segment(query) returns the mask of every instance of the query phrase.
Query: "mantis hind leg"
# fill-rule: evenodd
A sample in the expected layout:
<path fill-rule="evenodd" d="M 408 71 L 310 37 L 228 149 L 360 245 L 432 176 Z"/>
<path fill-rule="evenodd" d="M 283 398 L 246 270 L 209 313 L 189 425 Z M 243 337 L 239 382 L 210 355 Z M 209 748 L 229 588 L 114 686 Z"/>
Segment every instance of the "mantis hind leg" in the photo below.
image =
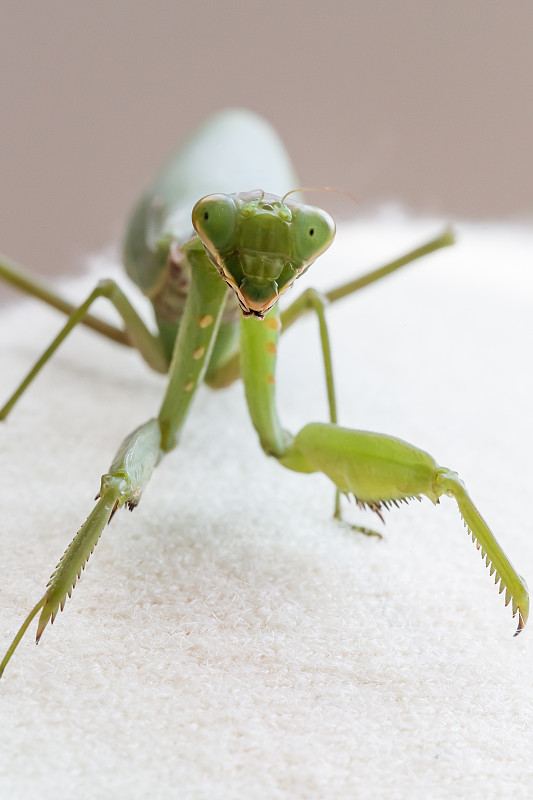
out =
<path fill-rule="evenodd" d="M 324 299 L 330 304 L 337 302 L 386 277 L 413 262 L 438 250 L 455 244 L 453 232 L 449 228 L 444 230 L 442 234 L 398 258 L 364 274 L 353 280 L 338 286 L 324 293 Z M 307 313 L 310 309 L 300 303 L 299 297 L 294 303 L 282 312 L 281 316 L 282 330 L 285 331 L 301 317 Z"/>
<path fill-rule="evenodd" d="M 60 345 L 77 324 L 83 322 L 91 305 L 100 297 L 105 297 L 110 300 L 124 320 L 127 334 L 132 345 L 136 347 L 150 366 L 157 371 L 166 372 L 168 368 L 168 362 L 161 341 L 151 333 L 116 283 L 111 280 L 102 280 L 84 302 L 74 310 L 61 330 L 32 368 L 8 400 L 0 410 L 0 420 L 5 419 L 13 407 Z"/>

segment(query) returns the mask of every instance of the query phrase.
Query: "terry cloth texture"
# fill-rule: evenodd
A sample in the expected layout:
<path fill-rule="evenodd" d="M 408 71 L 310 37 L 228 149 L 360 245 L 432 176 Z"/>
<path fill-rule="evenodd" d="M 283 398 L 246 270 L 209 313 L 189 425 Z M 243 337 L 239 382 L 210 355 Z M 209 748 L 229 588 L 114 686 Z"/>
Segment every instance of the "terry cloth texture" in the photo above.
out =
<path fill-rule="evenodd" d="M 383 530 L 383 541 L 365 537 L 332 520 L 333 490 L 324 476 L 289 473 L 263 454 L 248 417 L 241 383 L 218 393 L 201 388 L 178 447 L 158 467 L 135 513 L 120 511 L 106 529 L 71 600 L 35 647 L 35 621 L 0 681 L 0 797 L 10 800 L 58 798 L 303 799 L 530 798 L 533 794 L 532 631 L 513 639 L 515 625 L 449 498 L 436 507 L 426 500 L 385 513 L 385 528 L 374 514 L 346 504 L 346 519 Z M 517 568 L 533 582 L 533 365 L 533 230 L 519 225 L 459 224 L 457 245 L 408 267 L 329 310 L 341 424 L 394 434 L 431 452 L 442 465 L 456 469 Z M 138 356 L 80 327 L 68 339 L 0 429 L 0 645 L 4 652 L 29 609 L 37 602 L 59 557 L 91 508 L 100 480 L 123 436 L 157 412 L 166 379 L 148 370 Z M 411 249 L 439 231 L 440 223 L 387 211 L 340 230 L 337 242 L 300 283 L 325 289 Z M 310 420 L 328 419 L 316 321 L 310 317 L 294 326 L 281 342 L 277 384 L 282 423 L 293 432 Z M 7 396 L 61 325 L 60 316 L 35 300 L 1 310 L 1 400 Z M 120 274 L 112 258 L 93 259 L 88 277 L 58 286 L 69 297 L 84 299 L 99 277 Z M 114 320 L 104 300 L 94 311 Z"/>

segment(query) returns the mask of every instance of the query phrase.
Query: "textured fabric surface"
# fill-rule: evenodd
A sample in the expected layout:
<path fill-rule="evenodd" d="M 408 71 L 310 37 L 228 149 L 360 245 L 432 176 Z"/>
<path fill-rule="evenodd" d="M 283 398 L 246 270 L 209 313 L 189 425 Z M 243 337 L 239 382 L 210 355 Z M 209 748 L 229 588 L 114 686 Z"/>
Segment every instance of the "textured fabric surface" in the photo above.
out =
<path fill-rule="evenodd" d="M 362 537 L 330 519 L 334 494 L 325 477 L 291 474 L 263 455 L 248 418 L 241 384 L 219 393 L 201 389 L 177 450 L 160 463 L 136 513 L 120 512 L 107 528 L 66 608 L 35 648 L 33 625 L 0 682 L 0 797 L 5 798 L 280 798 L 527 798 L 533 793 L 532 633 L 513 639 L 514 623 L 449 499 L 434 508 L 427 499 L 387 514 L 383 541 Z M 532 465 L 533 231 L 525 226 L 457 225 L 460 242 L 329 310 L 341 424 L 395 434 L 431 452 L 444 465 L 457 470 L 515 565 L 533 581 Z M 28 610 L 36 603 L 58 558 L 92 506 L 92 499 L 122 437 L 157 411 L 165 379 L 148 371 L 138 356 L 83 330 L 73 333 L 0 430 L 0 647 L 4 651 Z M 303 279 L 324 289 L 421 243 L 439 230 L 440 224 L 385 212 L 341 230 L 337 244 Z M 288 332 L 281 347 L 278 382 L 281 415 L 288 430 L 327 416 L 316 322 L 307 318 Z M 6 397 L 59 327 L 59 315 L 31 300 L 3 311 L 0 323 L 2 398 Z M 61 288 L 68 296 L 83 299 L 100 275 L 119 274 L 112 259 L 93 260 L 89 277 Z M 346 509 L 348 519 L 380 527 L 376 515 Z M 99 312 L 114 319 L 101 300 Z"/>

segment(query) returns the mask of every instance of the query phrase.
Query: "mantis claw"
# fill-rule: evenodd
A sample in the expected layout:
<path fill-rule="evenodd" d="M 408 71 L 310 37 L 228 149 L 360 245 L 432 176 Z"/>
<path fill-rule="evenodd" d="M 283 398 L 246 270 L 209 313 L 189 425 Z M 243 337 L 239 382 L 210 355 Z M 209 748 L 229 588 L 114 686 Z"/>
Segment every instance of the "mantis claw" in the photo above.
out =
<path fill-rule="evenodd" d="M 518 613 L 519 620 L 518 621 L 518 625 L 517 629 L 513 635 L 513 638 L 517 636 L 522 632 L 525 627 L 527 620 L 527 616 L 525 622 L 524 620 L 521 613 Z M 513 617 L 517 616 L 513 613 Z"/>
<path fill-rule="evenodd" d="M 63 610 L 67 597 L 70 597 L 105 527 L 111 520 L 117 509 L 127 504 L 131 511 L 138 502 L 147 481 L 160 455 L 160 430 L 157 420 L 152 419 L 129 435 L 121 445 L 110 468 L 109 472 L 102 476 L 100 490 L 97 496 L 97 503 L 80 529 L 65 551 L 50 578 L 44 595 L 28 615 L 21 626 L 0 665 L 0 677 L 32 620 L 40 612 L 36 636 L 37 644 L 48 624 L 53 624 L 58 612 Z"/>
<path fill-rule="evenodd" d="M 308 472 L 321 471 L 331 479 L 340 492 L 353 494 L 359 507 L 367 507 L 383 519 L 380 509 L 425 496 L 436 504 L 443 495 L 451 496 L 455 501 L 467 530 L 499 587 L 500 595 L 505 589 L 505 605 L 512 602 L 513 616 L 519 615 L 517 634 L 526 626 L 529 610 L 529 596 L 526 582 L 516 571 L 471 499 L 462 481 L 454 471 L 439 466 L 429 454 L 401 440 L 380 434 L 347 429 L 330 423 L 313 423 L 304 427 L 296 436 L 293 444 L 284 457 L 287 466 Z"/>

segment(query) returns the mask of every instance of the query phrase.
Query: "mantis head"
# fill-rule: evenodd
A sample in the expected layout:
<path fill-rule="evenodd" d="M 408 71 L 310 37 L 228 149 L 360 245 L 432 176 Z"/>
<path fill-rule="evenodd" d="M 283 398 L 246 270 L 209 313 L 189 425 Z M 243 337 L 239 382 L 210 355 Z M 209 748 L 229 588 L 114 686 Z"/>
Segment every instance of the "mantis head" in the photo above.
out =
<path fill-rule="evenodd" d="M 208 257 L 236 295 L 244 315 L 254 315 L 261 318 L 274 306 L 280 295 L 330 246 L 335 234 L 335 223 L 327 213 L 319 208 L 294 202 L 286 202 L 278 196 L 255 191 L 245 193 L 208 195 L 195 204 L 192 214 L 192 223 L 205 248 Z"/>

